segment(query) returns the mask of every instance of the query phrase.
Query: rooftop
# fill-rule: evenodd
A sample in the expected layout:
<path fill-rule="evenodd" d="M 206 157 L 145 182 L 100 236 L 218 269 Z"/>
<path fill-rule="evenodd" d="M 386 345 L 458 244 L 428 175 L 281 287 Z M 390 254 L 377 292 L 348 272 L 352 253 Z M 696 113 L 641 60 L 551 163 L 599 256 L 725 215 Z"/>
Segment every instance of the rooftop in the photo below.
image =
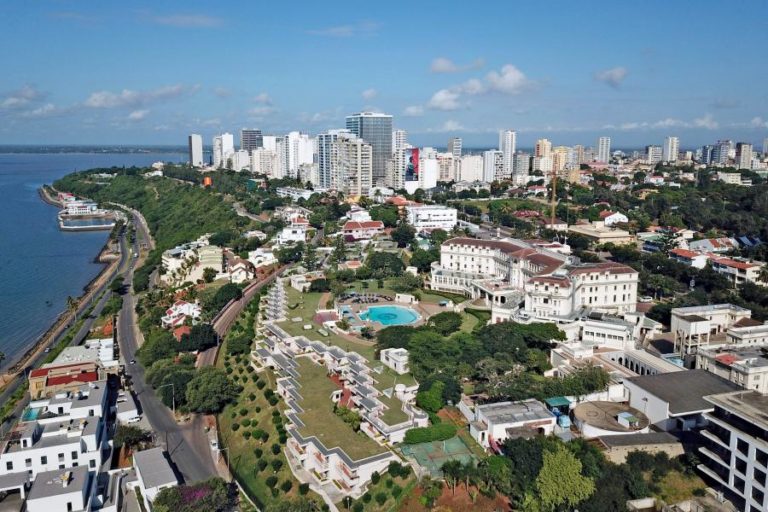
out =
<path fill-rule="evenodd" d="M 79 466 L 64 470 L 56 470 L 38 473 L 33 483 L 28 496 L 28 500 L 33 500 L 52 497 L 54 496 L 73 493 L 86 493 L 90 479 L 87 466 Z"/>
<path fill-rule="evenodd" d="M 133 455 L 134 465 L 136 466 L 146 488 L 158 487 L 163 485 L 174 484 L 178 483 L 176 476 L 167 459 L 164 450 L 159 447 L 137 452 Z"/>
<path fill-rule="evenodd" d="M 649 420 L 647 416 L 640 411 L 623 404 L 615 402 L 601 401 L 590 401 L 581 403 L 574 408 L 573 413 L 576 420 L 601 429 L 616 432 L 631 432 L 646 428 L 649 424 Z M 632 428 L 627 428 L 618 423 L 617 417 L 620 415 L 627 417 L 627 412 L 637 419 L 637 425 Z"/>
<path fill-rule="evenodd" d="M 754 391 L 743 391 L 732 392 L 712 395 L 706 397 L 705 400 L 711 404 L 724 408 L 737 414 L 746 420 L 764 429 L 768 429 L 768 395 L 764 395 Z"/>
<path fill-rule="evenodd" d="M 297 365 L 297 370 L 300 376 L 297 381 L 300 386 L 297 390 L 302 399 L 296 402 L 303 411 L 299 413 L 298 417 L 303 425 L 297 429 L 302 437 L 315 437 L 327 448 L 340 447 L 351 459 L 361 459 L 386 452 L 386 448 L 378 444 L 362 432 L 354 432 L 349 425 L 334 413 L 331 395 L 340 389 L 328 377 L 326 368 L 314 362 L 309 357 L 299 357 L 294 360 Z"/>
<path fill-rule="evenodd" d="M 534 399 L 529 399 L 524 401 L 512 402 L 502 402 L 480 405 L 476 407 L 477 411 L 481 413 L 486 418 L 488 422 L 496 424 L 529 422 L 546 419 L 554 418 L 554 414 L 548 410 L 544 404 Z"/>
<path fill-rule="evenodd" d="M 669 412 L 673 415 L 678 415 L 707 410 L 711 410 L 713 406 L 702 397 L 709 395 L 729 392 L 739 389 L 737 385 L 702 369 L 634 377 L 627 380 L 669 404 Z"/>
<path fill-rule="evenodd" d="M 676 437 L 666 432 L 650 432 L 648 433 L 639 433 L 623 435 L 615 435 L 603 436 L 598 438 L 601 442 L 609 448 L 613 447 L 636 446 L 658 444 L 672 444 L 681 442 Z"/>

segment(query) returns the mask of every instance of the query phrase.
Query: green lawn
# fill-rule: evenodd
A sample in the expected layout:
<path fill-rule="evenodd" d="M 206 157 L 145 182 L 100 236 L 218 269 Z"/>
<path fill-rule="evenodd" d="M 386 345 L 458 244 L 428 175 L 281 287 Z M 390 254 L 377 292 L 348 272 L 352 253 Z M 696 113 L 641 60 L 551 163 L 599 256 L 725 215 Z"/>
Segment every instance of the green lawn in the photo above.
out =
<path fill-rule="evenodd" d="M 461 329 L 466 332 L 470 332 L 474 329 L 478 329 L 483 327 L 487 324 L 491 317 L 491 311 L 486 311 L 466 308 L 464 311 Z"/>
<path fill-rule="evenodd" d="M 298 365 L 297 370 L 300 375 L 298 381 L 301 387 L 297 390 L 303 399 L 298 404 L 304 411 L 299 416 L 305 426 L 298 431 L 304 437 L 315 436 L 328 448 L 339 447 L 354 459 L 361 459 L 385 452 L 386 448 L 379 445 L 364 433 L 356 432 L 333 412 L 333 404 L 331 400 L 331 394 L 339 388 L 328 378 L 325 367 L 315 363 L 307 357 L 300 357 L 295 360 Z"/>

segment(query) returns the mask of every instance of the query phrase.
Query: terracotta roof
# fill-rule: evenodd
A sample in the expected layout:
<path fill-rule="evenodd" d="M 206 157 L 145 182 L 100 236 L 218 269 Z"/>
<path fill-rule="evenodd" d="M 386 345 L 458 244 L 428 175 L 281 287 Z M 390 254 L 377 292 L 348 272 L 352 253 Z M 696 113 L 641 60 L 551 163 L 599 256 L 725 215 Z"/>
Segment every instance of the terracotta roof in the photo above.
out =
<path fill-rule="evenodd" d="M 753 268 L 760 267 L 757 264 L 738 261 L 728 258 L 718 258 L 714 260 L 717 264 L 725 266 L 742 270 L 747 270 Z"/>
<path fill-rule="evenodd" d="M 745 318 L 740 319 L 731 326 L 734 327 L 751 327 L 763 325 L 763 322 L 750 318 Z"/>
<path fill-rule="evenodd" d="M 384 225 L 382 221 L 348 221 L 343 225 L 343 230 L 347 231 L 359 229 L 383 229 Z"/>
<path fill-rule="evenodd" d="M 76 382 L 83 383 L 93 382 L 98 380 L 98 372 L 93 371 L 91 372 L 85 372 L 74 374 L 58 376 L 48 378 L 46 385 L 51 386 L 68 384 Z"/>
<path fill-rule="evenodd" d="M 715 359 L 719 362 L 729 366 L 733 364 L 737 359 L 737 357 L 733 354 L 720 354 L 715 357 Z"/>
<path fill-rule="evenodd" d="M 631 267 L 613 262 L 607 262 L 603 263 L 589 264 L 568 270 L 571 275 L 575 275 L 591 273 L 598 273 L 607 272 L 612 274 L 627 273 L 636 273 L 637 271 Z"/>
<path fill-rule="evenodd" d="M 616 213 L 609 210 L 604 210 L 599 212 L 599 217 L 602 219 L 604 219 Z"/>
<path fill-rule="evenodd" d="M 568 279 L 564 277 L 552 276 L 537 276 L 530 279 L 529 282 L 536 283 L 540 283 L 558 285 L 562 287 L 570 287 L 571 283 Z"/>
<path fill-rule="evenodd" d="M 173 335 L 176 340 L 180 342 L 183 335 L 189 335 L 191 332 L 191 328 L 188 326 L 181 326 L 173 330 Z"/>
<path fill-rule="evenodd" d="M 693 258 L 697 256 L 702 256 L 702 254 L 700 253 L 684 249 L 677 248 L 670 251 L 671 254 L 685 258 Z"/>
<path fill-rule="evenodd" d="M 30 372 L 30 377 L 37 377 L 46 376 L 50 372 L 55 370 L 59 370 L 72 367 L 81 367 L 79 366 L 94 364 L 91 362 L 82 361 L 84 362 L 71 363 L 62 365 L 49 366 L 42 368 L 35 369 Z"/>

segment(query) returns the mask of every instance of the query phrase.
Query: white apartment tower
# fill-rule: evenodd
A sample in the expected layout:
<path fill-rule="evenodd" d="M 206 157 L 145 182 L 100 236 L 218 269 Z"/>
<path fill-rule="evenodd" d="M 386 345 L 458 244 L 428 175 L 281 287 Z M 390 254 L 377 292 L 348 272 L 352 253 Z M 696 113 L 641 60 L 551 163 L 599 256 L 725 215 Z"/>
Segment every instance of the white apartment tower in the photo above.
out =
<path fill-rule="evenodd" d="M 459 159 L 462 155 L 463 143 L 462 138 L 458 137 L 453 137 L 449 139 L 447 149 L 448 152 L 453 154 L 454 159 Z"/>
<path fill-rule="evenodd" d="M 752 165 L 753 149 L 752 144 L 742 142 L 738 142 L 736 146 L 736 158 L 735 158 L 738 169 L 751 169 Z"/>
<path fill-rule="evenodd" d="M 655 145 L 646 146 L 646 162 L 652 165 L 658 163 L 662 160 L 662 147 Z"/>
<path fill-rule="evenodd" d="M 203 167 L 204 164 L 203 159 L 203 149 L 202 136 L 198 134 L 191 134 L 188 138 L 189 161 L 189 165 L 193 167 Z"/>
<path fill-rule="evenodd" d="M 483 181 L 489 183 L 502 178 L 504 174 L 503 165 L 503 152 L 496 150 L 491 150 L 483 152 Z"/>
<path fill-rule="evenodd" d="M 332 143 L 331 156 L 331 179 L 332 187 L 343 192 L 348 196 L 368 196 L 373 183 L 373 162 L 372 145 L 362 139 L 351 134 L 338 134 L 336 141 Z"/>
<path fill-rule="evenodd" d="M 598 138 L 598 144 L 597 161 L 604 163 L 608 163 L 610 161 L 611 151 L 611 138 L 606 136 Z"/>
<path fill-rule="evenodd" d="M 677 137 L 670 136 L 665 138 L 665 143 L 664 141 L 662 160 L 668 162 L 673 162 L 677 161 L 678 157 L 679 149 L 679 138 Z"/>
<path fill-rule="evenodd" d="M 234 152 L 234 138 L 232 133 L 227 132 L 222 134 L 218 135 L 213 138 L 213 163 L 215 168 L 221 168 L 227 165 L 227 161 Z"/>
<path fill-rule="evenodd" d="M 285 155 L 284 159 L 287 167 L 287 173 L 291 176 L 297 176 L 299 169 L 302 165 L 313 164 L 314 144 L 309 135 L 297 131 L 293 131 L 285 136 L 285 142 L 284 147 Z"/>
<path fill-rule="evenodd" d="M 405 149 L 407 146 L 407 134 L 406 130 L 399 129 L 392 132 L 392 150 L 393 154 L 400 149 Z"/>
<path fill-rule="evenodd" d="M 499 132 L 499 144 L 498 148 L 502 153 L 502 164 L 504 176 L 507 177 L 511 176 L 513 172 L 514 162 L 514 154 L 516 150 L 516 132 L 512 130 L 503 130 Z"/>
<path fill-rule="evenodd" d="M 484 175 L 484 159 L 479 155 L 466 155 L 461 157 L 460 162 L 457 168 L 457 181 L 483 181 Z"/>

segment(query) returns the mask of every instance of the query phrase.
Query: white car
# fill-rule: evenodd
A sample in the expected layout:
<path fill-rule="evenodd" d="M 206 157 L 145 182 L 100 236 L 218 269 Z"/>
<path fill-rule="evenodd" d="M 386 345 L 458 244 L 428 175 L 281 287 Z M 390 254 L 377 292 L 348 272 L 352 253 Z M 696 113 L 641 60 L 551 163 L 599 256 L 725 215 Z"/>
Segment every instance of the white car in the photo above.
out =
<path fill-rule="evenodd" d="M 638 301 L 641 303 L 648 303 L 653 302 L 653 297 L 649 296 L 643 296 L 638 299 Z"/>
<path fill-rule="evenodd" d="M 127 424 L 131 424 L 140 422 L 141 421 L 141 417 L 140 415 L 131 418 L 127 420 Z"/>

